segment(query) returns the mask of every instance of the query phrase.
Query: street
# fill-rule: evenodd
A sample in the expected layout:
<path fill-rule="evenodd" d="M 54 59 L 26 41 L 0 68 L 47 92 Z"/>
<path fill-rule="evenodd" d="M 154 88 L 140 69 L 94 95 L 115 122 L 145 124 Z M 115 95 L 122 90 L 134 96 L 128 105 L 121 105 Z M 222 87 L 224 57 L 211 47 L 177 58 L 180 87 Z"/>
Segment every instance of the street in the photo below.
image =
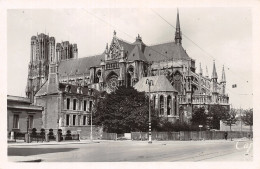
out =
<path fill-rule="evenodd" d="M 94 141 L 93 143 L 87 142 L 79 142 L 64 144 L 54 144 L 50 145 L 41 143 L 32 145 L 24 144 L 14 144 L 8 145 L 8 155 L 9 161 L 30 161 L 53 162 L 156 162 L 163 161 L 161 162 L 205 161 L 253 161 L 253 152 L 252 141 L 245 141 L 241 142 L 226 140 L 211 140 L 209 141 L 154 141 L 151 145 L 143 141 Z"/>

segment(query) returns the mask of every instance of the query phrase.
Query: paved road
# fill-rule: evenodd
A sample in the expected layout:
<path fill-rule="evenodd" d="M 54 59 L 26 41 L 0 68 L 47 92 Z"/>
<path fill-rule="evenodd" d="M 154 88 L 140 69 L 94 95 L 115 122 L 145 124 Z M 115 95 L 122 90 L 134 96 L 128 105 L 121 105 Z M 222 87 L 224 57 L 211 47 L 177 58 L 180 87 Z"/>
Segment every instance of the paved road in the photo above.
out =
<path fill-rule="evenodd" d="M 252 141 L 245 141 L 237 143 L 236 141 L 216 140 L 218 141 L 154 141 L 151 145 L 143 141 L 103 141 L 91 143 L 78 143 L 70 144 L 48 145 L 42 145 L 38 144 L 30 145 L 17 145 L 13 144 L 8 146 L 8 155 L 10 161 L 29 161 L 32 159 L 39 159 L 44 162 L 117 162 L 122 162 L 126 161 L 131 162 L 146 162 L 153 161 L 151 162 L 160 161 L 170 162 L 181 161 L 253 161 L 252 145 Z"/>

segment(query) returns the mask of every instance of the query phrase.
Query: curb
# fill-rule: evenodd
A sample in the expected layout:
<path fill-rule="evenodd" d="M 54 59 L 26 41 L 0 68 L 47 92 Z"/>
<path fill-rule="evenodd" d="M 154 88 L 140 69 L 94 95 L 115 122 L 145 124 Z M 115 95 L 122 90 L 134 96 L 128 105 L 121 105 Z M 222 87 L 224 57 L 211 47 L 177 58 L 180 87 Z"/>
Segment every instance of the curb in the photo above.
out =
<path fill-rule="evenodd" d="M 48 145 L 59 145 L 74 144 L 88 144 L 97 143 L 101 143 L 99 142 L 94 142 L 96 141 L 90 142 L 83 142 L 77 141 L 79 142 L 61 142 L 47 143 L 49 142 L 41 143 L 16 143 L 18 144 L 14 143 L 8 144 L 9 147 L 16 146 L 33 146 Z"/>

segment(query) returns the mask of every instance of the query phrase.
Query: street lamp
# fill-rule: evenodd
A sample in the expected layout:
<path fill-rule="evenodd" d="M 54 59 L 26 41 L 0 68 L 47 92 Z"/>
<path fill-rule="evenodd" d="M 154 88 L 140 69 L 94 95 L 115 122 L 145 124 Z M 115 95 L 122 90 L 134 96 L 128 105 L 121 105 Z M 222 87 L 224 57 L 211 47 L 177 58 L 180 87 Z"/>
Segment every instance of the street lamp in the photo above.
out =
<path fill-rule="evenodd" d="M 91 130 L 90 137 L 91 143 L 93 141 L 93 137 L 92 128 L 92 106 L 91 108 L 89 104 L 89 106 L 91 115 L 91 122 L 90 120 L 91 124 Z M 89 89 L 89 94 L 91 94 L 92 89 Z"/>
<path fill-rule="evenodd" d="M 28 115 L 26 119 L 27 125 L 27 143 L 29 143 L 29 132 L 28 127 L 29 129 L 29 117 Z"/>
<path fill-rule="evenodd" d="M 153 81 L 148 79 L 146 80 L 146 84 L 148 84 L 149 88 L 149 139 L 148 143 L 152 143 L 151 130 L 151 113 L 150 98 L 150 87 L 153 86 Z"/>
<path fill-rule="evenodd" d="M 28 115 L 26 120 L 27 124 L 27 134 L 30 134 L 28 133 L 29 131 L 28 132 L 29 124 L 29 119 Z"/>

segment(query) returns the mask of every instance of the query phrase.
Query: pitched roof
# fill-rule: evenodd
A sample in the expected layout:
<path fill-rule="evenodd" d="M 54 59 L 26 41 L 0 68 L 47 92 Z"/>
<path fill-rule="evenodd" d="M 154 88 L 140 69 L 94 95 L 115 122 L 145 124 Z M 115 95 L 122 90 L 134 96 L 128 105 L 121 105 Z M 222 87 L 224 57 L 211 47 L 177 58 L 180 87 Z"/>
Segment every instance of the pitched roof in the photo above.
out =
<path fill-rule="evenodd" d="M 48 86 L 47 87 L 48 80 L 46 81 L 45 82 L 35 95 L 35 96 L 39 96 L 46 95 L 47 94 L 47 90 Z"/>
<path fill-rule="evenodd" d="M 128 60 L 131 61 L 137 60 L 150 61 L 154 61 L 154 62 L 166 60 L 173 60 L 171 59 L 177 60 L 186 59 L 184 60 L 190 59 L 186 52 L 181 45 L 178 45 L 173 42 L 170 42 L 156 45 L 146 46 L 144 43 L 144 52 L 142 52 L 138 46 L 138 44 L 131 44 L 127 42 L 117 38 L 118 42 L 124 49 L 127 53 Z M 102 53 L 102 54 L 94 56 L 85 57 L 76 59 L 65 60 L 60 62 L 58 69 L 59 75 L 62 76 L 81 74 L 86 73 L 84 74 L 89 74 L 89 68 L 93 66 L 99 66 L 102 60 L 106 59 L 105 58 L 105 53 Z"/>
<path fill-rule="evenodd" d="M 190 58 L 186 52 L 181 45 L 178 45 L 173 42 L 169 42 L 167 43 L 166 43 L 155 45 L 150 46 L 145 48 L 144 54 L 148 61 L 158 61 L 176 59 L 180 60 L 183 59 L 190 59 Z"/>
<path fill-rule="evenodd" d="M 99 66 L 101 62 L 101 60 L 103 60 L 105 59 L 105 55 L 104 53 L 100 55 L 91 56 L 82 58 L 66 60 L 65 61 L 61 61 L 59 65 L 58 70 L 60 76 L 67 76 L 69 73 L 69 75 L 80 74 L 86 73 L 87 75 L 89 72 L 89 68 L 92 66 Z"/>
<path fill-rule="evenodd" d="M 172 86 L 167 78 L 163 75 L 158 75 L 160 76 L 156 76 L 144 77 L 142 78 L 135 84 L 134 88 L 139 91 L 142 92 L 149 92 L 149 86 L 150 85 L 146 84 L 147 79 L 151 80 L 153 81 L 153 85 L 150 88 L 150 92 L 177 92 L 177 90 Z"/>
<path fill-rule="evenodd" d="M 129 61 L 140 60 L 147 61 L 146 57 L 144 55 L 141 51 L 139 47 L 139 46 L 136 45 L 129 55 L 128 54 L 128 59 Z"/>
<path fill-rule="evenodd" d="M 120 45 L 121 46 L 123 47 L 126 52 L 128 52 L 128 54 L 133 50 L 135 46 L 121 39 L 117 38 L 118 42 Z"/>

